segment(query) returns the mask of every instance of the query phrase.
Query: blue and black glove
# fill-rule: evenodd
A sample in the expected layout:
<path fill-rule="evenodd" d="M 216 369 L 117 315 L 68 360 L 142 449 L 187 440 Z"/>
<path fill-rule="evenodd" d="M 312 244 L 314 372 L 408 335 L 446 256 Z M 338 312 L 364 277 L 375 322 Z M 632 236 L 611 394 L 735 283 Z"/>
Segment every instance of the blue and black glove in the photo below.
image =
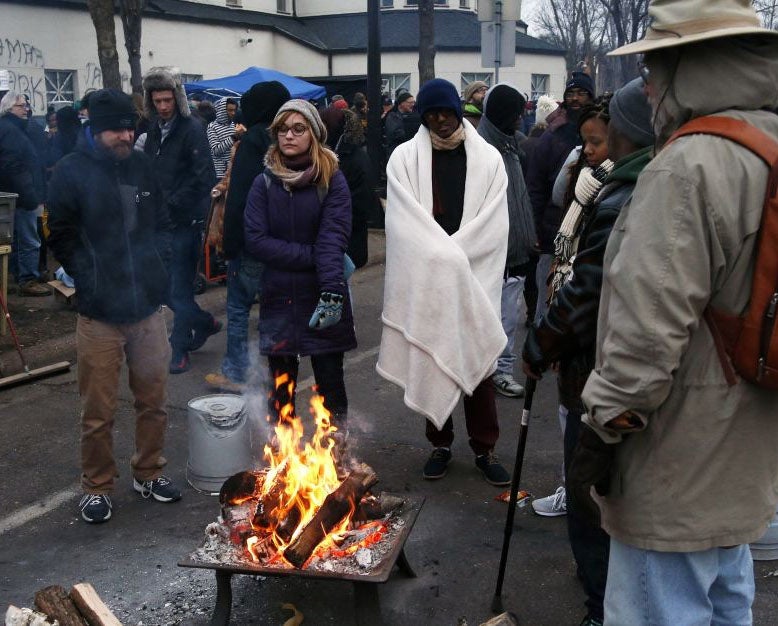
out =
<path fill-rule="evenodd" d="M 321 292 L 319 300 L 315 310 L 309 322 L 309 328 L 319 330 L 331 327 L 338 323 L 341 319 L 343 308 L 344 296 L 342 295 L 329 292 Z"/>

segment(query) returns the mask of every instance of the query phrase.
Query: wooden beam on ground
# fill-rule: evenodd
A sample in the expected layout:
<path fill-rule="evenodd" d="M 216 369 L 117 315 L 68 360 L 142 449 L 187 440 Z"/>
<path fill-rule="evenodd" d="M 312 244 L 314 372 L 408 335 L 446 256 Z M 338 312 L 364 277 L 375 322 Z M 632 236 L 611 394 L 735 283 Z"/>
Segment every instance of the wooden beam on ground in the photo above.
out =
<path fill-rule="evenodd" d="M 26 383 L 43 377 L 52 375 L 69 370 L 71 363 L 65 361 L 29 370 L 31 372 L 24 372 L 0 378 L 0 389 Z"/>
<path fill-rule="evenodd" d="M 72 587 L 70 592 L 70 596 L 90 626 L 123 626 L 120 622 L 103 602 L 90 583 L 80 583 Z"/>

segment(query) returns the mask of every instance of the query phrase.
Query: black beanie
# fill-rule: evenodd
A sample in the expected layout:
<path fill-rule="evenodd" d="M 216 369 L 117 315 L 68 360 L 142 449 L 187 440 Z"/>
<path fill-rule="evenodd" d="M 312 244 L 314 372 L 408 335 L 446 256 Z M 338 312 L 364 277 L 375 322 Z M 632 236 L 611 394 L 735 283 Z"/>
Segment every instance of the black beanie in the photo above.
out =
<path fill-rule="evenodd" d="M 89 94 L 89 124 L 93 135 L 108 130 L 130 129 L 135 130 L 138 116 L 134 105 L 130 96 L 117 89 L 102 89 Z"/>
<path fill-rule="evenodd" d="M 416 107 L 418 112 L 422 119 L 422 124 L 427 125 L 424 120 L 424 116 L 427 111 L 434 109 L 448 109 L 454 111 L 460 123 L 462 122 L 462 110 L 461 101 L 454 85 L 447 80 L 436 78 L 425 83 L 419 91 L 416 100 Z"/>
<path fill-rule="evenodd" d="M 655 140 L 653 132 L 652 117 L 652 111 L 645 94 L 642 78 L 636 78 L 615 92 L 610 101 L 609 106 L 610 121 L 609 125 L 628 139 L 634 144 L 641 148 L 653 145 Z"/>
<path fill-rule="evenodd" d="M 500 83 L 488 90 L 484 98 L 484 115 L 494 126 L 506 135 L 513 135 L 516 129 L 516 124 L 523 110 L 526 103 L 525 99 L 517 89 L 508 84 Z"/>
<path fill-rule="evenodd" d="M 281 106 L 292 98 L 286 87 L 278 81 L 268 81 L 254 84 L 241 98 L 240 105 L 244 116 L 245 126 L 250 127 L 258 123 L 271 124 Z"/>
<path fill-rule="evenodd" d="M 593 80 L 589 75 L 583 72 L 573 72 L 571 77 L 566 84 L 565 89 L 565 93 L 569 90 L 575 88 L 579 88 L 587 91 L 592 99 L 595 97 L 595 89 Z"/>
<path fill-rule="evenodd" d="M 398 105 L 407 100 L 414 97 L 411 93 L 407 91 L 402 91 L 396 98 L 395 105 Z"/>

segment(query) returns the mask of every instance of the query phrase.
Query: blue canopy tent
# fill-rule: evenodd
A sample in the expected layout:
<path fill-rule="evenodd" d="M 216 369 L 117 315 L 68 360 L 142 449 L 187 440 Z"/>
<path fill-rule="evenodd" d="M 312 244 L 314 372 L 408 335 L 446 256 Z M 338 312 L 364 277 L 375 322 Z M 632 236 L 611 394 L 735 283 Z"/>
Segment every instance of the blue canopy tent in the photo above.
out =
<path fill-rule="evenodd" d="M 322 98 L 326 96 L 325 88 L 275 70 L 252 66 L 235 75 L 183 84 L 187 95 L 201 93 L 213 99 L 232 96 L 237 97 L 248 91 L 255 83 L 275 80 L 286 86 L 293 98 L 300 98 L 308 100 Z"/>

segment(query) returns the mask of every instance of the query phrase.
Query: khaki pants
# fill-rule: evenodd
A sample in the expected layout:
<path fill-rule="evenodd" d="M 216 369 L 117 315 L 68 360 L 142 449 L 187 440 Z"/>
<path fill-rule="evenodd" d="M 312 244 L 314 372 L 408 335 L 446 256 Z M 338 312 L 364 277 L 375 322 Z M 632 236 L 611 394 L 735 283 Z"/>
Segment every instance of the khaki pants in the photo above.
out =
<path fill-rule="evenodd" d="M 113 453 L 112 431 L 117 404 L 120 371 L 125 357 L 129 368 L 129 384 L 135 400 L 134 405 L 136 414 L 135 451 L 131 460 L 133 475 L 140 480 L 150 480 L 159 476 L 166 462 L 162 454 L 167 423 L 166 400 L 166 386 L 171 352 L 164 320 L 159 311 L 141 321 L 133 324 L 114 325 L 79 316 L 77 323 L 78 382 L 82 403 L 81 432 L 82 487 L 86 493 L 105 494 L 112 492 L 117 471 Z"/>

